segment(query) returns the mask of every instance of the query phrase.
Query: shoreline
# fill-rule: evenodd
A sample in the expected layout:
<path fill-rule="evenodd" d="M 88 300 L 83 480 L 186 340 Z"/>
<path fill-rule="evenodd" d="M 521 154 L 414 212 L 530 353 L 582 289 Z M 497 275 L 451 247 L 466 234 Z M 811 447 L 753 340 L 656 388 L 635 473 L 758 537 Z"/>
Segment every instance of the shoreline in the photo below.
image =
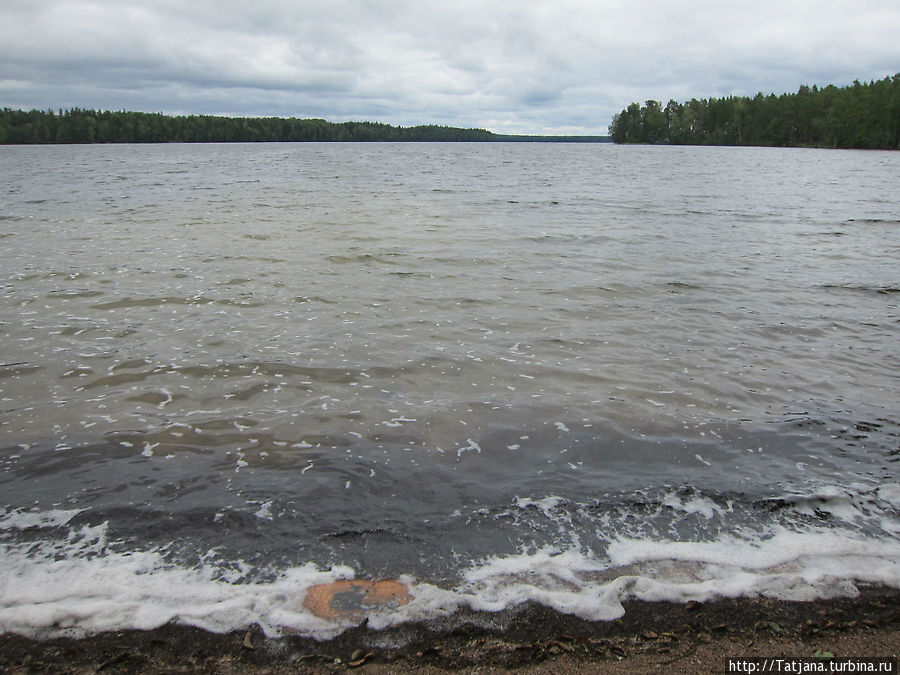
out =
<path fill-rule="evenodd" d="M 531 603 L 498 613 L 462 611 L 448 617 L 375 631 L 361 625 L 325 642 L 292 635 L 267 639 L 257 626 L 223 635 L 173 622 L 149 631 L 133 630 L 42 640 L 7 633 L 0 635 L 0 671 L 14 673 L 174 673 L 183 672 L 234 673 L 336 673 L 354 669 L 373 674 L 465 672 L 585 673 L 597 671 L 623 673 L 686 671 L 699 672 L 725 672 L 727 657 L 767 656 L 784 657 L 897 657 L 900 647 L 900 588 L 862 587 L 857 597 L 798 602 L 758 598 L 720 599 L 704 603 L 625 602 L 625 616 L 612 622 L 590 622 Z"/>

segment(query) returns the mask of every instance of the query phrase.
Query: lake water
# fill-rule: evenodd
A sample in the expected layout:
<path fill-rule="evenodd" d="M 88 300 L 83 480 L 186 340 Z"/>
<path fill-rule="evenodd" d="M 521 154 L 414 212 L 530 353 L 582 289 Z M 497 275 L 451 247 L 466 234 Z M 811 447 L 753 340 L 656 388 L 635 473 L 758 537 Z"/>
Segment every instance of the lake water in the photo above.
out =
<path fill-rule="evenodd" d="M 683 600 L 758 594 L 802 599 L 854 593 L 858 583 L 900 584 L 900 154 L 825 150 L 538 144 L 240 144 L 0 147 L 0 629 L 40 635 L 159 625 L 173 619 L 221 631 L 259 622 L 270 635 L 286 630 L 326 638 L 360 619 L 317 617 L 303 602 L 311 586 L 345 578 L 399 579 L 410 587 L 410 603 L 370 611 L 371 627 L 450 614 L 462 607 L 496 611 L 530 599 L 589 619 L 615 619 L 625 598 Z"/>

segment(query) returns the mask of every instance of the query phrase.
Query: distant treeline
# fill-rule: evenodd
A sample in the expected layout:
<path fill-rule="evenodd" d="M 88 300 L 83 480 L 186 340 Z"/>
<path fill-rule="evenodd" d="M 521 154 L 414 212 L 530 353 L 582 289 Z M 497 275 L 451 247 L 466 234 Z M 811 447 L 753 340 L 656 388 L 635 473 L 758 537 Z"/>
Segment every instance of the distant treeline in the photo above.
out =
<path fill-rule="evenodd" d="M 493 140 L 501 142 L 538 142 L 561 143 L 608 143 L 612 142 L 610 136 L 577 136 L 569 135 L 547 136 L 523 135 L 505 135 L 495 134 Z"/>
<path fill-rule="evenodd" d="M 589 142 L 607 141 L 609 137 L 523 136 L 499 135 L 483 129 L 469 129 L 432 125 L 401 127 L 372 122 L 331 123 L 321 119 L 276 118 L 237 118 L 218 116 L 170 116 L 159 113 L 120 111 L 115 112 L 78 109 L 54 111 L 25 111 L 3 108 L 0 112 L 0 143 L 14 144 L 94 143 L 235 142 L 298 142 L 311 141 L 330 142 L 353 141 L 410 142 L 490 142 L 510 141 Z"/>
<path fill-rule="evenodd" d="M 657 101 L 649 100 L 642 106 L 634 102 L 614 117 L 609 129 L 612 141 L 618 143 L 769 146 L 815 147 L 871 149 L 898 149 L 900 145 L 900 72 L 892 77 L 866 83 L 855 82 L 850 86 L 838 88 L 832 85 L 822 88 L 801 86 L 796 94 L 743 97 L 712 98 L 679 103 L 672 100 L 664 107 Z"/>

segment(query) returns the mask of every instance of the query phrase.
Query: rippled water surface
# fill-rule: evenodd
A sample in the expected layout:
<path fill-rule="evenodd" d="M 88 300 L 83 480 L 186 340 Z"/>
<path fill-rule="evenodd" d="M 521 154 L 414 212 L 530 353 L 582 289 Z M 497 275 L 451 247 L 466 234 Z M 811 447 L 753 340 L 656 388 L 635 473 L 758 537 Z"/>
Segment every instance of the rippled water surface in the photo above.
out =
<path fill-rule="evenodd" d="M 900 355 L 900 154 L 806 150 L 539 144 L 263 144 L 0 147 L 0 399 L 0 510 L 7 556 L 82 559 L 152 551 L 164 569 L 214 569 L 213 578 L 268 585 L 296 567 L 375 577 L 406 575 L 441 588 L 467 583 L 467 594 L 502 605 L 527 572 L 534 599 L 562 585 L 597 584 L 597 573 L 663 558 L 706 564 L 697 546 L 812 534 L 834 552 L 824 532 L 873 546 L 871 580 L 900 583 L 898 550 Z M 641 546 L 685 546 L 694 553 L 640 555 Z M 490 584 L 471 570 L 493 570 Z M 848 574 L 832 570 L 832 588 Z M 27 613 L 7 598 L 6 611 Z"/>

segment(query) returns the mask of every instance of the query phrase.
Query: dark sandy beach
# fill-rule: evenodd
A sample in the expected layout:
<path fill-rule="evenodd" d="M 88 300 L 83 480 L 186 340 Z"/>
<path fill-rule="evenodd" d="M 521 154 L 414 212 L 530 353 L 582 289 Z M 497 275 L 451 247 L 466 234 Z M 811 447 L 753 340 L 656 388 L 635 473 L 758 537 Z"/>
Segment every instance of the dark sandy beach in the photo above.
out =
<path fill-rule="evenodd" d="M 534 604 L 499 614 L 464 612 L 438 622 L 411 624 L 377 632 L 361 626 L 324 643 L 294 636 L 267 640 L 256 627 L 229 634 L 214 634 L 195 628 L 172 624 L 150 631 L 128 631 L 99 634 L 80 639 L 65 638 L 40 641 L 10 634 L 0 636 L 0 671 L 12 673 L 331 673 L 355 669 L 370 673 L 506 672 L 557 673 L 727 672 L 726 658 L 754 656 L 795 657 L 897 657 L 900 647 L 900 589 L 865 588 L 858 597 L 808 602 L 788 602 L 765 599 L 727 599 L 701 604 L 627 602 L 625 617 L 609 623 L 587 622 Z"/>

